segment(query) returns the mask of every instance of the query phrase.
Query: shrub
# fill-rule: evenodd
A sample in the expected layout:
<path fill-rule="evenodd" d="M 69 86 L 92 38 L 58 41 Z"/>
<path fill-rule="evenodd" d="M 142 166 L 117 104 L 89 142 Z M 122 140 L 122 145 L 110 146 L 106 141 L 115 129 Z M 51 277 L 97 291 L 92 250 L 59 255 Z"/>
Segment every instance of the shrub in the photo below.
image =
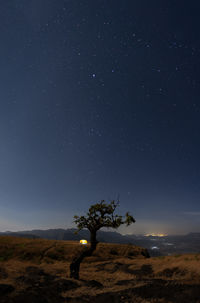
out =
<path fill-rule="evenodd" d="M 137 254 L 133 251 L 129 251 L 127 255 L 129 256 L 127 257 L 131 257 L 136 255 Z"/>
<path fill-rule="evenodd" d="M 110 252 L 110 254 L 115 255 L 119 255 L 118 251 L 115 249 L 111 249 Z"/>

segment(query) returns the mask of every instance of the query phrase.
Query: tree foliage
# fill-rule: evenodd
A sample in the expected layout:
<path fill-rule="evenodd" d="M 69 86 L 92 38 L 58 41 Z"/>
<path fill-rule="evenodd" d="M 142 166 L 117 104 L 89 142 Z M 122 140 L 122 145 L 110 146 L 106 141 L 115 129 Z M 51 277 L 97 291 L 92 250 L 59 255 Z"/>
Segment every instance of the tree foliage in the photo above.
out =
<path fill-rule="evenodd" d="M 125 224 L 128 226 L 133 223 L 135 223 L 135 219 L 127 212 L 125 215 L 125 219 L 124 220 L 122 216 L 116 214 L 115 216 L 114 213 L 117 206 L 119 206 L 119 201 L 115 202 L 115 200 L 111 201 L 110 204 L 106 204 L 105 200 L 101 200 L 101 202 L 96 204 L 92 205 L 89 209 L 86 216 L 79 216 L 75 215 L 74 217 L 74 221 L 78 228 L 78 231 L 83 230 L 81 229 L 86 228 L 91 232 L 95 230 L 96 231 L 103 227 L 112 228 L 118 228 L 120 225 Z"/>

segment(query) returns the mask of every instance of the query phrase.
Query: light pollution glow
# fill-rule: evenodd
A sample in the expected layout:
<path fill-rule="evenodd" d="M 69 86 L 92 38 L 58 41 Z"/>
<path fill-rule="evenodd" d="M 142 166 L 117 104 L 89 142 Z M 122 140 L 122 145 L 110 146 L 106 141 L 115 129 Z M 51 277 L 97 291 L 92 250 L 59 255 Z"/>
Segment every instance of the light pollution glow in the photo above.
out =
<path fill-rule="evenodd" d="M 148 233 L 150 234 L 146 234 L 144 235 L 148 237 L 149 236 L 159 237 L 163 237 L 167 236 L 167 234 L 159 233 Z"/>

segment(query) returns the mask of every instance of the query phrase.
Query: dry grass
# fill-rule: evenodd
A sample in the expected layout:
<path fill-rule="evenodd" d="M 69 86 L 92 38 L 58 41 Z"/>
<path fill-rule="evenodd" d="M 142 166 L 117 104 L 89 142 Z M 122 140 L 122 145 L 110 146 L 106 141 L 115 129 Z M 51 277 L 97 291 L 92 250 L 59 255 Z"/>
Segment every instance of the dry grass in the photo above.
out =
<path fill-rule="evenodd" d="M 62 292 L 63 297 L 77 298 L 87 296 L 95 297 L 101 294 L 110 293 L 123 293 L 123 291 L 131 292 L 131 289 L 139 289 L 147 285 L 153 281 L 165 281 L 168 283 L 172 282 L 181 285 L 200 285 L 200 254 L 193 254 L 169 256 L 164 257 L 144 258 L 141 254 L 142 248 L 130 245 L 99 243 L 94 255 L 85 259 L 80 268 L 80 279 L 78 282 L 79 286 L 78 288 Z M 77 241 L 59 241 L 35 239 L 29 239 L 9 237 L 0 237 L 0 283 L 12 284 L 18 292 L 23 290 L 25 286 L 23 283 L 19 284 L 19 277 L 25 277 L 27 267 L 33 266 L 43 270 L 48 275 L 58 279 L 69 279 L 69 268 L 70 262 L 75 254 L 83 248 Z M 133 301 L 128 301 L 125 295 L 121 295 L 126 299 L 115 302 L 174 302 L 179 303 L 179 301 L 168 301 L 161 297 L 157 299 L 153 298 L 147 300 L 144 296 L 140 301 L 140 297 L 135 296 Z M 93 280 L 101 283 L 103 287 L 95 287 L 87 286 L 87 282 Z M 1 270 L 6 272 L 7 276 L 1 279 Z M 104 298 L 101 302 L 105 302 Z M 83 300 L 82 302 L 88 302 Z M 180 301 L 181 303 L 186 301 Z"/>
<path fill-rule="evenodd" d="M 47 263 L 55 260 L 64 261 L 69 261 L 73 258 L 75 254 L 80 252 L 85 247 L 77 241 L 64 241 L 56 240 L 34 239 L 19 238 L 10 236 L 0 236 L 0 261 L 6 261 L 12 259 L 18 259 L 23 261 L 30 260 L 34 262 L 39 262 L 46 261 Z M 127 244 L 118 245 L 118 244 L 99 243 L 96 250 L 90 260 L 95 260 L 112 258 L 120 256 L 135 256 L 143 258 L 141 255 L 142 248 L 133 245 Z"/>

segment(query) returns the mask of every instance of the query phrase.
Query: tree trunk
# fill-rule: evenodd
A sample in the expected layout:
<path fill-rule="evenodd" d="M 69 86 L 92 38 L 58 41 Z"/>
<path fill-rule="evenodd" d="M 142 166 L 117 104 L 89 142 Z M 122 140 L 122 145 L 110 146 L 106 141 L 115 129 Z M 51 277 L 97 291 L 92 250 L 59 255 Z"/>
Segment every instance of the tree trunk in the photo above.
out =
<path fill-rule="evenodd" d="M 74 257 L 70 265 L 70 278 L 79 279 L 79 276 L 80 264 L 83 260 L 86 257 L 91 256 L 94 250 L 95 250 L 98 243 L 96 240 L 96 230 L 94 231 L 90 231 L 90 246 L 89 248 L 85 250 L 80 252 L 78 256 Z"/>

